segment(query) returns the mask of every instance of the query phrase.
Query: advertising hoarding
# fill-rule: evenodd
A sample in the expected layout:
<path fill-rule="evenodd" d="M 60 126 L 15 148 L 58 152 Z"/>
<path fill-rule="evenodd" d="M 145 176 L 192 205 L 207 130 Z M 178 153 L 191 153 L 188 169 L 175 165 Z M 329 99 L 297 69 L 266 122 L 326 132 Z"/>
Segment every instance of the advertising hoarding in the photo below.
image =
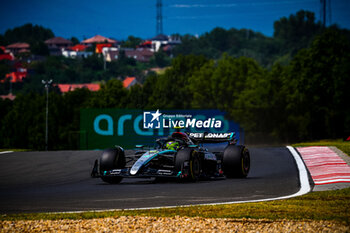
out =
<path fill-rule="evenodd" d="M 81 133 L 80 138 L 80 149 L 103 149 L 119 145 L 126 149 L 131 149 L 137 144 L 153 146 L 155 139 L 161 137 L 165 137 L 176 131 L 189 132 L 207 132 L 214 133 L 235 132 L 239 144 L 244 144 L 244 134 L 242 128 L 236 123 L 226 118 L 224 112 L 217 110 L 158 110 L 122 109 L 81 109 L 80 128 Z"/>

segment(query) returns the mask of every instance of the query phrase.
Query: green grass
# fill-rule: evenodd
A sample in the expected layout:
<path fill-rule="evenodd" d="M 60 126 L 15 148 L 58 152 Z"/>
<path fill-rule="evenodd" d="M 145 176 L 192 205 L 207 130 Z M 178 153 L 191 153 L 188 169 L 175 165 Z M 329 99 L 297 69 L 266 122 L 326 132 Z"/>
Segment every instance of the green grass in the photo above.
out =
<path fill-rule="evenodd" d="M 315 192 L 299 197 L 284 200 L 252 203 L 209 206 L 199 206 L 158 209 L 149 210 L 100 212 L 88 212 L 73 214 L 49 214 L 45 213 L 31 214 L 19 214 L 1 215 L 0 220 L 34 220 L 45 219 L 49 220 L 70 219 L 86 219 L 125 216 L 145 216 L 168 217 L 178 216 L 216 218 L 240 218 L 263 219 L 275 220 L 278 219 L 303 220 L 334 220 L 340 222 L 350 223 L 350 188 L 333 191 Z"/>
<path fill-rule="evenodd" d="M 183 207 L 147 210 L 99 212 L 88 212 L 72 214 L 50 214 L 46 213 L 24 214 L 17 214 L 1 215 L 0 220 L 34 220 L 45 219 L 49 220 L 70 219 L 86 219 L 112 217 L 125 216 L 144 216 L 167 217 L 181 216 L 194 217 L 223 218 L 240 218 L 263 219 L 274 220 L 278 219 L 301 220 L 332 220 L 345 223 L 350 224 L 350 188 L 340 190 L 317 192 L 313 192 L 302 196 L 284 200 L 264 202 L 238 204 Z M 328 140 L 316 142 L 296 144 L 292 146 L 335 146 L 349 155 L 350 153 L 350 143 L 338 140 L 332 141 Z"/>
<path fill-rule="evenodd" d="M 315 146 L 334 146 L 336 147 L 348 155 L 350 155 L 350 142 L 345 142 L 341 139 L 336 139 L 338 140 L 322 140 L 313 142 L 309 142 L 293 144 L 292 146 L 296 147 Z"/>
<path fill-rule="evenodd" d="M 1 149 L 0 147 L 0 152 L 7 151 L 22 152 L 29 151 L 33 151 L 30 149 Z"/>

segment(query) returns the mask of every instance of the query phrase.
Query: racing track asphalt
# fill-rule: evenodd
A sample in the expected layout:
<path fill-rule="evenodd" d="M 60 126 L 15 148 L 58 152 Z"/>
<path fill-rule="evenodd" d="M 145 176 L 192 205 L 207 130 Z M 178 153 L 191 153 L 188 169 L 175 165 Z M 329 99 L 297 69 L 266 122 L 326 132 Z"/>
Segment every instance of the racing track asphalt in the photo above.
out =
<path fill-rule="evenodd" d="M 181 183 L 176 181 L 156 182 L 152 179 L 124 179 L 120 185 L 110 185 L 97 178 L 90 178 L 90 173 L 95 159 L 100 155 L 101 151 L 61 151 L 39 152 L 19 152 L 0 154 L 0 213 L 56 212 L 67 211 L 80 211 L 153 207 L 226 202 L 264 199 L 290 195 L 296 193 L 300 189 L 297 166 L 292 156 L 287 148 L 283 147 L 275 148 L 250 148 L 251 156 L 251 169 L 247 179 L 226 179 L 202 181 L 195 183 Z"/>

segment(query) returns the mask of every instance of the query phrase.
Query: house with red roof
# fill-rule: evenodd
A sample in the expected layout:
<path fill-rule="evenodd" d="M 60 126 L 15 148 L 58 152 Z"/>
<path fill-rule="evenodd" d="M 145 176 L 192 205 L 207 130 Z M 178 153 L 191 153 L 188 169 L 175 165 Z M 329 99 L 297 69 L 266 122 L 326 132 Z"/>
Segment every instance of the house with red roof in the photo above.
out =
<path fill-rule="evenodd" d="M 75 89 L 86 88 L 90 90 L 91 91 L 98 91 L 100 88 L 100 84 L 84 83 L 86 84 L 55 84 L 55 86 L 59 86 L 58 87 L 62 93 L 66 93 L 70 91 L 74 91 Z"/>
<path fill-rule="evenodd" d="M 0 81 L 2 82 L 2 83 L 6 81 L 6 80 L 10 80 L 11 84 L 12 83 L 22 82 L 25 77 L 26 79 L 27 75 L 27 71 L 28 70 L 24 69 L 21 71 L 17 71 L 9 73 L 5 75 L 5 79 Z"/>
<path fill-rule="evenodd" d="M 79 52 L 84 51 L 85 51 L 88 46 L 80 44 L 78 44 L 73 46 L 72 46 L 68 48 L 68 50 L 77 51 L 81 51 Z"/>
<path fill-rule="evenodd" d="M 148 40 L 145 41 L 141 43 L 141 44 L 136 47 L 140 48 L 145 48 L 152 49 L 152 41 Z"/>
<path fill-rule="evenodd" d="M 104 43 L 100 44 L 96 44 L 96 48 L 95 52 L 99 54 L 101 54 L 103 52 L 103 48 L 109 48 L 113 47 L 113 44 L 111 43 Z"/>
<path fill-rule="evenodd" d="M 6 99 L 13 100 L 17 97 L 11 93 L 7 94 L 9 95 L 0 95 L 0 98 L 4 100 Z"/>
<path fill-rule="evenodd" d="M 48 47 L 49 49 L 53 48 L 57 48 L 61 49 L 63 48 L 67 48 L 73 45 L 72 41 L 66 39 L 61 37 L 54 37 L 49 39 L 44 42 Z"/>
<path fill-rule="evenodd" d="M 132 86 L 138 83 L 135 77 L 126 77 L 123 82 L 123 84 L 124 88 L 128 89 Z"/>
<path fill-rule="evenodd" d="M 74 58 L 72 59 L 79 58 L 86 58 L 94 54 L 92 53 L 94 52 L 88 51 L 77 51 L 67 50 L 63 50 L 62 52 L 62 56 L 69 58 Z"/>
<path fill-rule="evenodd" d="M 94 54 L 92 53 L 94 52 L 88 51 L 85 50 L 89 47 L 86 45 L 80 44 L 76 44 L 78 45 L 71 46 L 67 48 L 62 50 L 62 54 L 64 57 L 71 58 L 86 58 Z"/>
<path fill-rule="evenodd" d="M 10 61 L 14 60 L 14 56 L 10 53 L 9 54 L 4 46 L 0 46 L 0 60 L 10 60 Z"/>
<path fill-rule="evenodd" d="M 67 48 L 73 45 L 73 44 L 71 41 L 61 37 L 54 37 L 45 41 L 44 43 L 47 45 L 50 52 L 50 55 L 54 55 L 58 56 L 62 55 L 62 50 Z"/>
<path fill-rule="evenodd" d="M 8 50 L 15 55 L 17 54 L 24 53 L 29 53 L 30 51 L 30 45 L 27 43 L 18 42 L 18 43 L 11 44 L 7 46 L 6 47 L 7 51 Z"/>
<path fill-rule="evenodd" d="M 90 46 L 94 44 L 105 43 L 111 43 L 112 45 L 116 45 L 117 43 L 117 41 L 112 39 L 110 39 L 106 37 L 104 37 L 100 35 L 96 35 L 96 36 L 90 38 L 82 41 L 81 44 L 85 45 Z"/>
<path fill-rule="evenodd" d="M 13 65 L 13 67 L 14 71 L 7 74 L 6 74 L 4 79 L 0 80 L 1 83 L 5 83 L 7 80 L 11 82 L 12 83 L 22 82 L 27 76 L 28 73 L 26 68 L 24 68 L 21 62 L 15 62 Z"/>
<path fill-rule="evenodd" d="M 140 62 L 149 62 L 151 58 L 154 54 L 150 49 L 142 48 L 139 48 L 135 49 L 123 49 L 127 58 L 132 58 Z M 114 50 L 116 51 L 110 50 L 106 52 L 106 61 L 110 62 L 118 59 L 120 55 L 120 50 Z"/>

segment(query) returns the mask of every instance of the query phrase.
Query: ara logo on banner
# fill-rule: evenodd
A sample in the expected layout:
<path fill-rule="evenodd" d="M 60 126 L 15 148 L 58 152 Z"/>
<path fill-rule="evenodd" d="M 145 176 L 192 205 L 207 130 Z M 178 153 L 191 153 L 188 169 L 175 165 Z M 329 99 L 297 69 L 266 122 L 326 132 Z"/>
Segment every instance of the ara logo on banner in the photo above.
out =
<path fill-rule="evenodd" d="M 157 111 L 153 111 L 145 112 L 143 114 L 143 125 L 145 129 L 159 129 L 161 126 L 161 117 L 162 113 L 159 112 L 159 108 Z"/>

